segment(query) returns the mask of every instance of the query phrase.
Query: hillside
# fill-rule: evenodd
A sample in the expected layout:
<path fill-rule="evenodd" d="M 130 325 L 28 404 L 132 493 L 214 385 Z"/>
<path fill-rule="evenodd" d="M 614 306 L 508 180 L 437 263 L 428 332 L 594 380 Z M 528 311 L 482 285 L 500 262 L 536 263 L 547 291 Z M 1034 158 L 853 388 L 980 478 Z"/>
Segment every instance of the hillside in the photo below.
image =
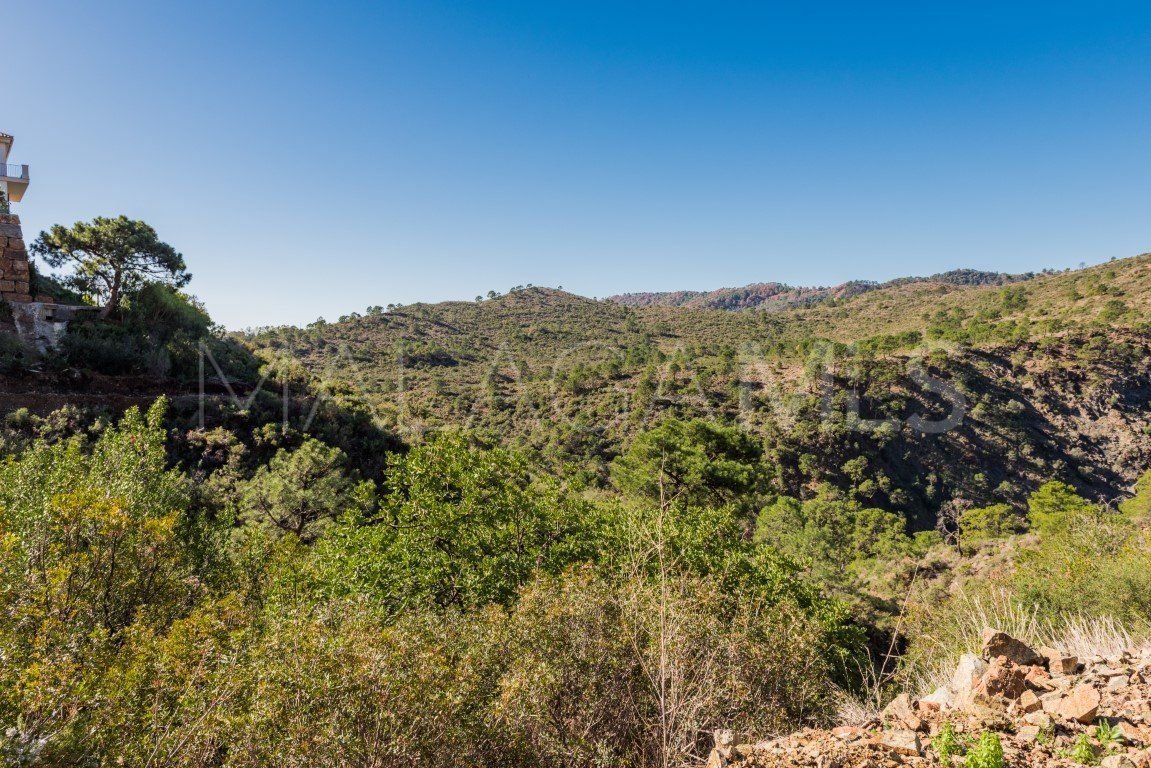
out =
<path fill-rule="evenodd" d="M 833 302 L 767 313 L 656 306 L 634 308 L 541 288 L 522 289 L 489 301 L 415 305 L 339 323 L 267 330 L 249 341 L 266 355 L 295 358 L 317 376 L 358 392 L 387 426 L 412 440 L 430 429 L 466 426 L 508 443 L 532 446 L 560 462 L 575 462 L 598 474 L 635 434 L 667 416 L 716 418 L 740 423 L 769 439 L 780 470 L 775 480 L 779 491 L 803 497 L 824 482 L 850 485 L 861 501 L 903 512 L 927 527 L 948 504 L 1020 502 L 1031 487 L 1055 474 L 1094 498 L 1112 498 L 1132 483 L 1151 458 L 1147 416 L 1151 393 L 1143 374 L 1151 353 L 1151 256 L 1141 256 L 1079 271 L 1003 280 L 976 276 L 963 284 L 925 279 L 900 281 Z M 822 388 L 812 366 L 834 356 L 838 414 L 851 387 L 860 392 L 863 417 L 941 413 L 942 401 L 907 380 L 906 364 L 927 353 L 928 371 L 962 390 L 968 406 L 961 426 L 945 434 L 927 435 L 902 427 L 871 432 L 850 428 L 841 416 L 829 422 L 820 414 Z"/>
<path fill-rule="evenodd" d="M 339 765 L 382 754 L 381 765 L 557 767 L 595 765 L 676 766 L 833 764 L 937 764 L 950 737 L 970 758 L 1001 747 L 1017 767 L 1040 759 L 1062 768 L 1065 749 L 1094 759 L 1118 756 L 1114 733 L 1087 717 L 1135 718 L 1128 695 L 1146 695 L 1142 677 L 1116 689 L 1107 661 L 1090 661 L 1081 679 L 1046 693 L 1053 716 L 1037 726 L 1015 714 L 1026 699 L 999 696 L 999 672 L 1043 685 L 1041 664 L 1017 671 L 991 658 L 976 711 L 959 702 L 924 712 L 952 690 L 943 684 L 985 626 L 1092 659 L 1110 648 L 1140 652 L 1118 660 L 1142 667 L 1151 592 L 1146 543 L 1151 527 L 1151 334 L 1148 256 L 1000 285 L 912 279 L 798 308 L 728 311 L 698 307 L 629 307 L 540 287 L 484 300 L 375 309 L 334 322 L 225 335 L 194 300 L 170 286 L 143 283 L 110 318 L 73 323 L 59 350 L 39 358 L 13 347 L 0 372 L 0 722 L 0 756 L 14 765 L 185 765 L 190 766 Z M 684 716 L 664 721 L 670 689 L 686 692 Z M 1101 703 L 1070 720 L 1060 713 L 1094 690 Z M 746 744 L 708 737 L 729 730 L 755 737 Z"/>

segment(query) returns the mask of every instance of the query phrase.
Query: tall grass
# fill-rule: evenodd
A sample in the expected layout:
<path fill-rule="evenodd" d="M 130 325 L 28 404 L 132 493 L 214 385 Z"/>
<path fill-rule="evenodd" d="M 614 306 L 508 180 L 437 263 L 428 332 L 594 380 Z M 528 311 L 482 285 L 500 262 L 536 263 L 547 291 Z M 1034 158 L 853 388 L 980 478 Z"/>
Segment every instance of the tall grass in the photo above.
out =
<path fill-rule="evenodd" d="M 1128 650 L 1134 651 L 1151 646 L 1151 628 L 1144 623 L 1135 626 L 1125 625 L 1114 617 L 1064 613 L 1052 616 L 1042 616 L 1037 606 L 1024 602 L 1004 588 L 993 588 L 974 593 L 960 592 L 945 604 L 920 608 L 914 623 L 912 647 L 904 658 L 899 677 L 903 687 L 917 695 L 923 695 L 948 684 L 961 655 L 980 652 L 984 629 L 1000 630 L 1035 647 L 1048 646 L 1064 653 L 1082 658 L 1117 656 Z"/>

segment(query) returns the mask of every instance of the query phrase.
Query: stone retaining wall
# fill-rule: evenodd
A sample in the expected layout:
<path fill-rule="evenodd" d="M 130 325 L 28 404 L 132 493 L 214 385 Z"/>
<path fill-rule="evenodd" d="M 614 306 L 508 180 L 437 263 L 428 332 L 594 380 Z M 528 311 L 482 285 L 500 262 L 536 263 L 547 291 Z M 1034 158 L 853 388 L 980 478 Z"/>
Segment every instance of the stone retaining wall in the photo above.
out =
<path fill-rule="evenodd" d="M 19 216 L 12 214 L 0 214 L 0 300 L 15 304 L 30 303 L 33 299 L 31 293 L 29 260 L 23 236 Z"/>

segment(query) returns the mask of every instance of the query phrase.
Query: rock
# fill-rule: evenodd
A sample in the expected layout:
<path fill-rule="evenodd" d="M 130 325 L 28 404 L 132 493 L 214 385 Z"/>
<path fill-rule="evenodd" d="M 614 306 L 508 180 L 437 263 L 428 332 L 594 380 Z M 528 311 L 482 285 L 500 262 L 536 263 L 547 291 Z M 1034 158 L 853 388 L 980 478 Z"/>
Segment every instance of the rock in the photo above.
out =
<path fill-rule="evenodd" d="M 922 729 L 922 721 L 916 713 L 909 695 L 905 693 L 896 697 L 882 712 L 882 720 L 916 731 Z"/>
<path fill-rule="evenodd" d="M 1021 666 L 1031 666 L 1041 664 L 1043 660 L 1035 651 L 1023 642 L 1000 631 L 988 629 L 983 632 L 982 639 L 983 658 L 989 661 L 1000 656 L 1006 657 L 1010 661 Z"/>
<path fill-rule="evenodd" d="M 951 690 L 945 686 L 939 688 L 928 696 L 921 698 L 918 703 L 920 710 L 927 712 L 937 712 L 953 706 L 954 696 Z"/>
<path fill-rule="evenodd" d="M 1036 726 L 1042 729 L 1049 729 L 1054 726 L 1054 722 L 1051 716 L 1044 712 L 1029 713 L 1022 718 L 1024 723 L 1028 725 Z"/>
<path fill-rule="evenodd" d="M 729 729 L 717 729 L 713 733 L 714 750 L 720 753 L 724 758 L 729 759 L 731 758 L 736 739 L 733 731 Z"/>
<path fill-rule="evenodd" d="M 1042 704 L 1038 696 L 1033 691 L 1027 690 L 1022 693 L 1018 700 L 1018 711 L 1027 714 L 1042 711 Z"/>
<path fill-rule="evenodd" d="M 1102 768 L 1136 768 L 1136 764 L 1129 758 L 1125 755 L 1119 754 L 1114 754 L 1103 758 L 1100 764 Z"/>
<path fill-rule="evenodd" d="M 1118 722 L 1117 727 L 1120 731 L 1126 743 L 1141 744 L 1145 746 L 1151 744 L 1151 728 L 1134 723 L 1129 720 L 1123 719 Z"/>
<path fill-rule="evenodd" d="M 1026 742 L 1036 742 L 1042 730 L 1040 726 L 1032 725 L 1024 725 L 1017 729 L 1016 735 L 1019 740 Z"/>
<path fill-rule="evenodd" d="M 960 698 L 973 691 L 988 666 L 983 660 L 973 654 L 963 654 L 952 677 L 952 688 Z"/>
<path fill-rule="evenodd" d="M 709 757 L 705 764 L 705 768 L 727 768 L 729 761 L 720 753 L 718 749 L 713 749 L 709 756 Z"/>
<path fill-rule="evenodd" d="M 1025 680 L 1026 683 L 1031 689 L 1039 691 L 1049 691 L 1054 690 L 1056 686 L 1053 682 L 1049 673 L 1041 667 L 1035 666 L 1027 668 Z"/>
<path fill-rule="evenodd" d="M 907 730 L 887 731 L 880 735 L 874 743 L 896 754 L 910 756 L 921 756 L 923 751 L 919 736 L 915 731 Z"/>
<path fill-rule="evenodd" d="M 1053 675 L 1058 676 L 1065 676 L 1074 674 L 1078 668 L 1078 657 L 1065 655 L 1058 651 L 1049 647 L 1041 647 L 1038 652 L 1046 662 L 1048 671 Z"/>
<path fill-rule="evenodd" d="M 1068 695 L 1059 700 L 1054 713 L 1065 719 L 1085 724 L 1091 724 L 1097 716 L 1101 700 L 1099 692 L 1092 686 L 1083 684 L 1072 689 Z"/>
<path fill-rule="evenodd" d="M 867 732 L 864 728 L 856 726 L 842 726 L 832 729 L 831 734 L 835 737 L 841 740 L 849 743 L 859 741 L 867 736 Z"/>
<path fill-rule="evenodd" d="M 988 699 L 1000 699 L 1013 700 L 1020 698 L 1026 688 L 1025 682 L 1026 674 L 1021 668 L 1000 654 L 993 659 L 975 689 L 976 696 Z"/>

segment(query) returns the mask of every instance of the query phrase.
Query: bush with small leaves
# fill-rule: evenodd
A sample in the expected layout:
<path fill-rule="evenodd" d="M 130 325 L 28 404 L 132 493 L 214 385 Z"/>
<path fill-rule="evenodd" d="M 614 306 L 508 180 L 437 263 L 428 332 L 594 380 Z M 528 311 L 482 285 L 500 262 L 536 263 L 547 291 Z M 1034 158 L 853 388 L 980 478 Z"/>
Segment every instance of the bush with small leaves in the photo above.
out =
<path fill-rule="evenodd" d="M 958 736 L 952 723 L 948 722 L 943 725 L 938 734 L 932 741 L 932 745 L 942 765 L 949 765 L 952 757 L 962 755 L 964 751 L 963 745 Z"/>
<path fill-rule="evenodd" d="M 1071 748 L 1061 753 L 1062 756 L 1075 762 L 1084 765 L 1098 765 L 1100 762 L 1100 757 L 1097 749 L 1087 733 L 1081 733 Z"/>
<path fill-rule="evenodd" d="M 978 742 L 968 753 L 965 764 L 967 768 L 1004 768 L 1005 762 L 1003 748 L 999 735 L 993 732 L 989 731 L 982 733 Z"/>

